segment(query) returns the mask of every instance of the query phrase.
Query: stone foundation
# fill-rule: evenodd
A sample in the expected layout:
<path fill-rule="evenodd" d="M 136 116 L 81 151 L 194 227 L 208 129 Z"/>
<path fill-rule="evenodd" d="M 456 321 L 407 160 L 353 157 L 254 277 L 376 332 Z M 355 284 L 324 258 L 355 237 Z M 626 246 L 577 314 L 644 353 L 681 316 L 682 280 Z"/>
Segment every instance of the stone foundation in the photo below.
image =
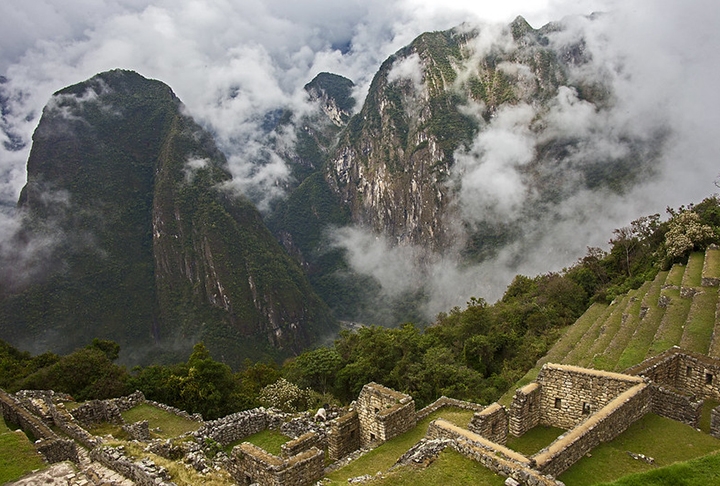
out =
<path fill-rule="evenodd" d="M 324 453 L 315 447 L 288 458 L 279 458 L 250 443 L 245 442 L 233 449 L 230 459 L 231 465 L 229 470 L 234 480 L 240 485 L 248 485 L 256 483 L 263 486 L 304 486 L 313 484 L 322 478 L 324 467 Z"/>
<path fill-rule="evenodd" d="M 697 400 L 694 395 L 687 395 L 672 389 L 665 388 L 661 386 L 653 385 L 652 404 L 652 412 L 663 417 L 689 425 L 694 428 L 698 428 L 699 422 L 702 414 L 703 400 Z"/>
<path fill-rule="evenodd" d="M 126 456 L 122 447 L 115 448 L 107 446 L 103 446 L 92 450 L 90 454 L 91 459 L 100 463 L 133 481 L 140 486 L 176 486 L 174 482 L 169 481 L 169 476 L 165 468 L 156 465 L 148 459 L 137 462 Z"/>
<path fill-rule="evenodd" d="M 600 443 L 610 441 L 626 430 L 633 423 L 650 411 L 652 392 L 651 387 L 644 383 L 640 383 L 621 394 L 582 424 L 559 438 L 549 446 L 533 456 L 537 469 L 545 474 L 556 476 L 562 473 Z"/>
<path fill-rule="evenodd" d="M 545 364 L 538 375 L 537 382 L 541 388 L 540 395 L 540 423 L 564 429 L 571 429 L 586 420 L 593 414 L 603 408 L 619 395 L 640 383 L 644 382 L 643 378 L 615 373 L 600 371 L 565 365 Z"/>
<path fill-rule="evenodd" d="M 442 396 L 434 402 L 420 410 L 416 414 L 416 421 L 420 421 L 428 416 L 432 413 L 444 407 L 452 407 L 469 410 L 482 411 L 485 407 L 479 404 L 456 399 L 445 397 L 447 396 Z"/>

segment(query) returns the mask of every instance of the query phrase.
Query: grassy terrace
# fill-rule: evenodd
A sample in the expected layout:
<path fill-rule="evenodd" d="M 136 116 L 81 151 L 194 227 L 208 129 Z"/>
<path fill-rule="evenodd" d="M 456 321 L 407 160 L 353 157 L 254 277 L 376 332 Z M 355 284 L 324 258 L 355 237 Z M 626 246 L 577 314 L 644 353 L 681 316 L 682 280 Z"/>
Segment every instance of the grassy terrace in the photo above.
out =
<path fill-rule="evenodd" d="M 249 442 L 263 449 L 267 452 L 274 455 L 279 456 L 282 450 L 281 446 L 290 440 L 288 437 L 275 430 L 267 429 L 234 442 L 225 447 L 225 452 L 229 454 L 232 450 L 232 448 L 244 442 Z"/>
<path fill-rule="evenodd" d="M 692 303 L 692 299 L 687 299 L 681 298 L 679 289 L 667 288 L 661 292 L 671 299 L 671 300 L 664 314 L 657 332 L 648 353 L 649 357 L 660 353 L 679 343 L 683 333 L 683 329 Z"/>
<path fill-rule="evenodd" d="M 333 485 L 347 484 L 347 479 L 366 474 L 374 474 L 379 471 L 384 472 L 394 465 L 398 458 L 425 436 L 429 423 L 437 418 L 441 417 L 461 427 L 466 427 L 472 417 L 474 412 L 470 410 L 459 409 L 452 407 L 444 407 L 419 422 L 415 428 L 385 443 L 344 467 L 327 475 Z M 501 482 L 491 484 L 503 484 Z M 471 464 L 473 461 L 468 460 Z"/>
<path fill-rule="evenodd" d="M 0 418 L 0 485 L 10 481 L 14 481 L 26 474 L 39 469 L 45 469 L 47 465 L 23 432 L 17 432 L 13 430 Z"/>
<path fill-rule="evenodd" d="M 704 354 L 708 353 L 713 331 L 715 324 L 715 313 L 718 297 L 718 288 L 714 287 L 703 287 L 702 293 L 694 296 L 680 344 L 682 348 Z"/>
<path fill-rule="evenodd" d="M 128 423 L 132 423 L 143 420 L 148 420 L 150 429 L 157 437 L 166 438 L 171 438 L 176 437 L 185 433 L 197 430 L 201 426 L 197 421 L 188 420 L 151 405 L 147 404 L 141 404 L 133 408 L 122 413 L 124 420 Z M 158 431 L 152 429 L 161 429 Z"/>
<path fill-rule="evenodd" d="M 706 251 L 706 261 L 703 274 L 704 277 L 720 278 L 720 250 L 716 249 L 711 249 Z"/>
<path fill-rule="evenodd" d="M 594 354 L 591 364 L 593 368 L 611 371 L 614 370 L 619 359 L 640 323 L 639 315 L 643 300 L 641 299 L 648 291 L 651 286 L 651 282 L 645 282 L 636 292 L 629 294 L 630 298 L 624 313 L 620 317 L 620 321 L 615 329 L 609 331 L 607 334 L 613 334 L 605 342 L 609 341 L 608 346 L 600 347 L 601 353 Z"/>
<path fill-rule="evenodd" d="M 689 426 L 652 414 L 648 414 L 611 442 L 602 444 L 593 450 L 590 455 L 583 458 L 558 478 L 569 486 L 589 486 L 604 482 L 614 481 L 629 474 L 645 472 L 677 462 L 686 461 L 703 456 L 720 449 L 720 440 L 714 438 Z M 654 466 L 631 458 L 627 451 L 652 457 L 656 461 Z M 664 484 L 685 484 L 681 482 Z"/>
<path fill-rule="evenodd" d="M 687 287 L 700 287 L 701 283 L 702 273 L 705 255 L 704 252 L 695 252 L 690 255 L 684 275 L 683 274 L 682 286 Z"/>
<path fill-rule="evenodd" d="M 642 306 L 647 307 L 647 314 L 641 320 L 632 337 L 621 354 L 615 366 L 615 371 L 621 371 L 641 362 L 645 359 L 648 352 L 651 346 L 665 310 L 657 305 L 662 286 L 667 278 L 668 272 L 659 272 L 642 300 Z"/>

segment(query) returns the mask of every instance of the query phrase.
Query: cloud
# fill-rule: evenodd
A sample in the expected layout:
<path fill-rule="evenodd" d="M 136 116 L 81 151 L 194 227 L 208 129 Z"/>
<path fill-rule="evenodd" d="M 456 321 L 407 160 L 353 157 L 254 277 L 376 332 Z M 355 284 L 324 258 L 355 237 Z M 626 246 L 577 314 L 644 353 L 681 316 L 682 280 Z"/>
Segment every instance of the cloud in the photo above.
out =
<path fill-rule="evenodd" d="M 582 175 L 590 156 L 612 162 L 636 148 L 624 138 L 626 134 L 650 147 L 662 132 L 666 141 L 654 162 L 655 174 L 621 196 L 595 191 L 575 191 L 562 206 L 546 207 L 543 215 L 525 226 L 522 239 L 479 267 L 457 266 L 450 257 L 421 271 L 435 284 L 438 303 L 454 297 L 461 305 L 468 295 L 497 296 L 515 272 L 543 272 L 573 262 L 587 245 L 604 245 L 611 230 L 639 216 L 701 199 L 713 192 L 720 149 L 720 94 L 715 85 L 719 77 L 720 7 L 709 1 L 670 2 L 664 1 L 565 0 L 494 2 L 407 0 L 350 0 L 340 3 L 327 0 L 305 0 L 289 4 L 279 0 L 231 2 L 223 0 L 38 0 L 5 0 L 0 3 L 0 72 L 8 81 L 0 85 L 0 213 L 9 218 L 25 180 L 25 165 L 41 111 L 54 91 L 112 68 L 132 69 L 168 83 L 198 121 L 212 131 L 228 159 L 236 188 L 250 195 L 263 208 L 275 197 L 281 197 L 290 173 L 279 153 L 268 148 L 268 138 L 291 144 L 288 133 L 277 133 L 267 126 L 267 114 L 290 107 L 300 113 L 308 109 L 302 86 L 323 70 L 341 74 L 356 82 L 356 99 L 361 100 L 382 61 L 423 32 L 484 21 L 475 49 L 478 55 L 493 47 L 508 49 L 508 31 L 502 26 L 522 13 L 534 27 L 563 18 L 568 30 L 552 40 L 559 45 L 572 42 L 583 34 L 592 62 L 573 71 L 574 81 L 600 76 L 614 89 L 612 108 L 588 105 L 570 87 L 558 91 L 540 128 L 530 116 L 538 109 L 528 104 L 499 110 L 475 142 L 459 155 L 456 174 L 464 218 L 478 222 L 490 208 L 514 220 L 535 197 L 523 175 L 531 150 L 560 134 L 577 139 L 572 156 L 554 169 L 568 185 Z M 354 258 L 356 265 L 387 282 L 387 289 L 398 284 L 383 270 L 394 267 L 385 255 L 394 257 L 397 272 L 418 275 L 420 269 L 398 262 L 417 257 L 416 250 L 398 250 L 349 230 L 338 241 L 367 252 Z M 395 74 L 419 81 L 412 63 L 396 66 Z M 522 80 L 528 75 L 517 63 L 499 67 L 511 76 Z M 592 21 L 576 15 L 595 11 L 608 12 Z M 6 234 L 11 234 L 13 222 L 9 219 Z M 479 113 L 484 107 L 466 107 Z"/>

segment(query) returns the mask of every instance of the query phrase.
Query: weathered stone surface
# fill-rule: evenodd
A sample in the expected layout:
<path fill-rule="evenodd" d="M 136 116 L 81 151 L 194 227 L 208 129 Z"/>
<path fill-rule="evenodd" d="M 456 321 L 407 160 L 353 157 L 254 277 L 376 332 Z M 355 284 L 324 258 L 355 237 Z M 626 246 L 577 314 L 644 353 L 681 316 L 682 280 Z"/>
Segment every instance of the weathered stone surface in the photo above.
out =
<path fill-rule="evenodd" d="M 246 442 L 234 447 L 231 455 L 229 471 L 239 485 L 256 483 L 265 486 L 304 486 L 312 484 L 319 480 L 323 474 L 324 452 L 314 447 L 289 458 L 279 458 L 250 443 Z"/>
<path fill-rule="evenodd" d="M 414 427 L 416 423 L 415 404 L 411 396 L 396 391 L 373 382 L 365 385 L 361 391 L 357 401 L 357 410 L 360 423 L 360 432 L 361 444 L 364 446 L 375 443 L 382 443 Z"/>
<path fill-rule="evenodd" d="M 494 403 L 483 410 L 474 414 L 469 424 L 468 429 L 473 432 L 499 444 L 505 445 L 507 441 L 508 429 L 508 414 L 506 409 L 501 405 Z"/>

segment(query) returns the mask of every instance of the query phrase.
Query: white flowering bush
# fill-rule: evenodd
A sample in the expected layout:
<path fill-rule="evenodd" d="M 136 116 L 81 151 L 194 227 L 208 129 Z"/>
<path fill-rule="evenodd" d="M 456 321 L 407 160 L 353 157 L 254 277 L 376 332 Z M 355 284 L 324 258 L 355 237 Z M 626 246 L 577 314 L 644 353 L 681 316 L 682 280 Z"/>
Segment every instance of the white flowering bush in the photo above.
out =
<path fill-rule="evenodd" d="M 667 255 L 671 260 L 681 257 L 685 255 L 694 249 L 700 249 L 714 238 L 714 234 L 713 230 L 710 226 L 701 223 L 699 215 L 692 211 L 684 211 L 675 215 L 669 222 L 669 229 L 665 236 L 665 247 Z"/>
<path fill-rule="evenodd" d="M 259 400 L 262 405 L 269 408 L 276 408 L 286 412 L 296 412 L 308 410 L 311 397 L 310 390 L 301 388 L 283 378 L 279 378 L 275 383 L 268 385 L 261 390 L 259 396 Z"/>

